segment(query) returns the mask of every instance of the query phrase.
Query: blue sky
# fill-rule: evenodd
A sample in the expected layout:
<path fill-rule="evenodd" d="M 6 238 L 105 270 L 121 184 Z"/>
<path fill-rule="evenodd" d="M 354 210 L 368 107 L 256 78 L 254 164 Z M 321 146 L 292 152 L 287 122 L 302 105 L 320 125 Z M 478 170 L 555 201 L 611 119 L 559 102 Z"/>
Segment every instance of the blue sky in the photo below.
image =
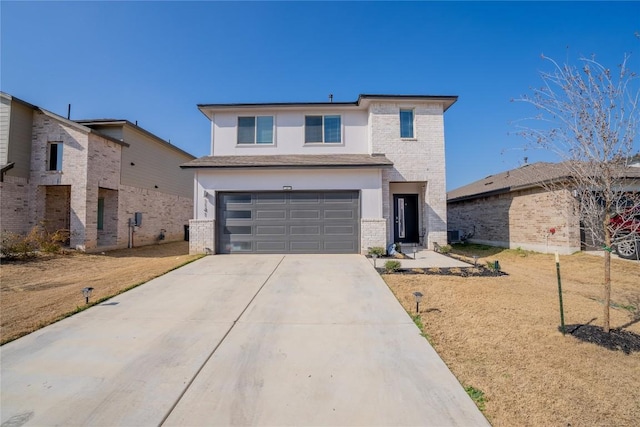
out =
<path fill-rule="evenodd" d="M 526 155 L 530 162 L 550 159 L 543 152 L 522 151 L 525 141 L 514 134 L 513 121 L 530 115 L 530 108 L 510 101 L 540 84 L 538 72 L 550 68 L 539 56 L 543 53 L 562 62 L 593 54 L 603 63 L 614 68 L 626 53 L 632 53 L 631 67 L 640 72 L 640 39 L 633 34 L 640 31 L 640 2 L 354 2 L 327 2 L 4 2 L 0 2 L 1 45 L 0 90 L 66 117 L 67 104 L 72 104 L 71 119 L 120 118 L 134 122 L 196 156 L 208 155 L 210 123 L 196 108 L 197 103 L 271 102 L 323 102 L 331 92 L 335 101 L 355 101 L 360 93 L 397 94 L 459 95 L 459 100 L 445 115 L 447 186 L 450 190 L 488 175 L 518 166 Z"/>

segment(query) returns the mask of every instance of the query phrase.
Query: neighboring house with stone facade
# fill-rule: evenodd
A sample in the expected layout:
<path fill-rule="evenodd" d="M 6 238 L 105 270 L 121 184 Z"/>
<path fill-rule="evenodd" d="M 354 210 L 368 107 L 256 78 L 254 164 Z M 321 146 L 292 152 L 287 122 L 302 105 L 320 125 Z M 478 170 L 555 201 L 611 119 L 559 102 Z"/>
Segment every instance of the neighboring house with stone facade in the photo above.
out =
<path fill-rule="evenodd" d="M 0 189 L 1 209 L 0 230 L 25 235 L 35 226 L 42 224 L 50 231 L 62 229 L 70 231 L 69 246 L 79 250 L 90 251 L 129 247 L 183 239 L 193 205 L 193 172 L 179 168 L 180 164 L 195 159 L 191 155 L 126 120 L 106 120 L 72 121 L 1 92 L 0 129 L 0 164 L 2 169 Z M 134 225 L 137 212 L 138 224 Z"/>
<path fill-rule="evenodd" d="M 546 253 L 557 251 L 562 254 L 570 254 L 592 246 L 588 236 L 581 232 L 580 218 L 577 212 L 577 200 L 568 189 L 549 190 L 550 184 L 566 180 L 567 168 L 555 163 L 540 162 L 521 166 L 521 167 L 487 177 L 451 191 L 447 195 L 447 208 L 449 239 L 454 241 L 466 236 L 470 242 L 514 249 L 518 248 Z M 624 173 L 625 186 L 631 191 L 639 191 L 640 167 L 628 167 Z M 541 183 L 547 183 L 547 188 L 543 187 Z"/>
<path fill-rule="evenodd" d="M 190 223 L 190 252 L 196 253 L 366 253 L 369 248 L 396 242 L 429 246 L 446 243 L 446 218 L 444 112 L 458 100 L 454 96 L 402 95 L 360 95 L 356 102 L 236 104 L 207 104 L 197 106 L 211 122 L 211 155 L 187 163 L 182 167 L 195 172 L 194 218 Z"/>

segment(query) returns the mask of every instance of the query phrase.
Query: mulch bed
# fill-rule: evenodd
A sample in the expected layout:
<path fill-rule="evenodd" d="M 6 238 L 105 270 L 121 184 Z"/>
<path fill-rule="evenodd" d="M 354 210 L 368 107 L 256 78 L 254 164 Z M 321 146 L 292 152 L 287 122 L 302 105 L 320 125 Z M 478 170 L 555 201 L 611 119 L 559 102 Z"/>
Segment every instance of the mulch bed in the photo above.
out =
<path fill-rule="evenodd" d="M 611 329 L 609 333 L 604 332 L 603 327 L 587 324 L 574 324 L 572 325 L 566 325 L 566 331 L 574 337 L 582 341 L 592 343 L 614 351 L 622 351 L 626 354 L 630 354 L 633 352 L 640 352 L 640 335 L 636 334 L 632 332 L 619 329 Z"/>
<path fill-rule="evenodd" d="M 477 266 L 475 267 L 451 267 L 441 268 L 437 267 L 425 268 L 414 268 L 400 269 L 395 272 L 389 272 L 384 268 L 375 268 L 381 274 L 422 275 L 437 275 L 467 277 L 493 277 L 508 276 L 505 272 L 487 268 L 483 266 Z"/>

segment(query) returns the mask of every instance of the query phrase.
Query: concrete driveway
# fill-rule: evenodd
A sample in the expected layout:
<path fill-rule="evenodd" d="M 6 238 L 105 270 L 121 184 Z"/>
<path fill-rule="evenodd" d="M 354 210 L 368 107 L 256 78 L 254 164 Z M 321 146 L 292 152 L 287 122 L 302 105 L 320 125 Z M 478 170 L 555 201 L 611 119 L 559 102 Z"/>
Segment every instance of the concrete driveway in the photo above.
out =
<path fill-rule="evenodd" d="M 100 305 L 1 347 L 1 427 L 29 425 L 374 425 L 489 425 L 365 258 L 357 255 L 211 256 L 174 271 Z"/>

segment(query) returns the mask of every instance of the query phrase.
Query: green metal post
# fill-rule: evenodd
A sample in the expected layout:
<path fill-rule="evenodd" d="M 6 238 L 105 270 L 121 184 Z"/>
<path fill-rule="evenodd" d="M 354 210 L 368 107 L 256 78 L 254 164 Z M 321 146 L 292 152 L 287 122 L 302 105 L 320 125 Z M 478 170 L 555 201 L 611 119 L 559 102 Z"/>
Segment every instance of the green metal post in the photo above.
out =
<path fill-rule="evenodd" d="M 561 329 L 564 336 L 566 332 L 565 330 L 564 315 L 563 308 L 562 291 L 561 282 L 560 265 L 558 252 L 556 252 L 555 255 L 556 266 L 558 286 L 559 302 L 560 309 Z"/>

